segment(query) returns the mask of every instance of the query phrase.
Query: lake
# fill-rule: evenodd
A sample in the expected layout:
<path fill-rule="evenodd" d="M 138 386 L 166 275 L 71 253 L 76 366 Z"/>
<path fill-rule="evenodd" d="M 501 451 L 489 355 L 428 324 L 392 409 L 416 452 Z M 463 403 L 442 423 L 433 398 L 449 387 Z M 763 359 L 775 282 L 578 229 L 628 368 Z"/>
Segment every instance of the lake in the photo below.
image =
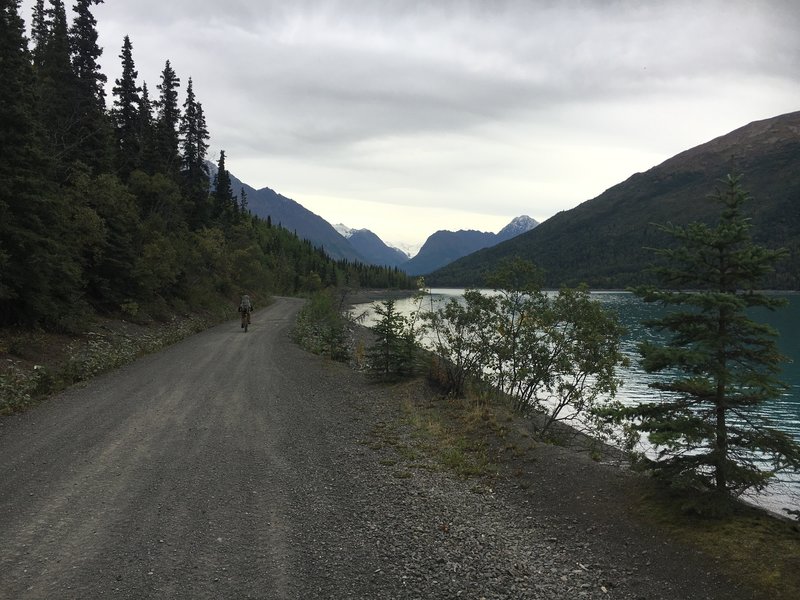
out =
<path fill-rule="evenodd" d="M 761 412 L 800 443 L 800 294 L 779 294 L 787 299 L 789 305 L 775 311 L 759 310 L 752 315 L 758 321 L 769 323 L 780 333 L 778 343 L 780 350 L 789 360 L 782 366 L 781 379 L 789 386 L 787 392 L 782 396 L 762 405 Z M 662 313 L 664 309 L 656 305 L 644 303 L 630 292 L 592 292 L 593 298 L 618 314 L 628 331 L 623 341 L 623 350 L 630 359 L 631 365 L 618 371 L 623 383 L 615 398 L 625 403 L 634 403 L 651 400 L 656 391 L 647 386 L 664 375 L 646 373 L 639 365 L 636 348 L 639 341 L 654 334 L 641 323 Z M 783 507 L 800 508 L 800 475 L 787 475 L 770 487 L 765 494 L 748 499 L 777 512 Z M 430 297 L 426 295 L 421 310 L 429 310 L 447 299 L 462 296 L 464 289 L 432 289 Z M 411 299 L 396 300 L 395 308 L 401 313 L 407 315 L 421 307 Z M 369 326 L 375 323 L 376 315 L 370 310 L 371 304 L 355 306 L 354 313 L 369 311 L 364 324 Z"/>

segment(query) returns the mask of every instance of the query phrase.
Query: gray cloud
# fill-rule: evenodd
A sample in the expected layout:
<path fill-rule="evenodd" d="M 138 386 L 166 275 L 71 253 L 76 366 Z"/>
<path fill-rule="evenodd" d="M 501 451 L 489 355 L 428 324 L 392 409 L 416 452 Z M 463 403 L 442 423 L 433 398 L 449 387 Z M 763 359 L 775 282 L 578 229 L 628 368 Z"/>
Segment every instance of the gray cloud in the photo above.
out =
<path fill-rule="evenodd" d="M 800 82 L 800 8 L 794 0 L 680 0 L 656 3 L 647 0 L 501 1 L 495 0 L 228 2 L 187 0 L 120 2 L 109 0 L 95 9 L 105 50 L 104 69 L 111 81 L 119 75 L 119 52 L 124 34 L 131 35 L 137 67 L 153 92 L 165 60 L 169 58 L 184 83 L 190 75 L 208 117 L 214 149 L 226 148 L 232 170 L 255 185 L 268 185 L 298 199 L 328 197 L 337 201 L 382 202 L 415 205 L 456 203 L 452 210 L 506 220 L 523 212 L 542 218 L 592 196 L 634 172 L 749 121 L 796 109 Z M 30 14 L 30 0 L 23 3 L 26 18 Z"/>

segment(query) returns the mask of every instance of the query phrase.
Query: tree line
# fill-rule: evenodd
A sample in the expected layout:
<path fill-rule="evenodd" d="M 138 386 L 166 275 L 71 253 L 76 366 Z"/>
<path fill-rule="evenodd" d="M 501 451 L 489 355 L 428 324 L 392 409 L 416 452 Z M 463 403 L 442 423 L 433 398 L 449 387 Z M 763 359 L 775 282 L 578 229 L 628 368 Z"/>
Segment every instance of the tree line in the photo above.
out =
<path fill-rule="evenodd" d="M 111 99 L 106 96 L 108 79 L 100 68 L 97 23 L 91 9 L 103 0 L 76 0 L 70 21 L 63 0 L 35 1 L 28 40 L 19 0 L 0 0 L 0 211 L 0 325 L 21 324 L 59 330 L 72 330 L 91 312 L 165 315 L 174 310 L 204 308 L 245 291 L 257 297 L 273 293 L 298 293 L 332 285 L 411 287 L 415 283 L 399 271 L 331 260 L 323 251 L 288 231 L 248 212 L 245 190 L 233 191 L 224 151 L 220 153 L 213 179 L 206 162 L 210 136 L 202 106 L 189 76 L 180 101 L 181 80 L 167 59 L 153 94 L 145 81 L 139 83 L 131 38 L 124 36 L 120 52 L 120 74 L 111 87 Z"/>

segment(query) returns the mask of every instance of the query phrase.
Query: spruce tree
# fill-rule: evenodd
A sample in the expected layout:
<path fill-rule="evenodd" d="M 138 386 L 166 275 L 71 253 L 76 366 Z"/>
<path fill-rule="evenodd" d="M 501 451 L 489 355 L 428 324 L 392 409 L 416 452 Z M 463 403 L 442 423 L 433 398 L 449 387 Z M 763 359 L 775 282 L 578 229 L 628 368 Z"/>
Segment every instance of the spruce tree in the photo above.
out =
<path fill-rule="evenodd" d="M 141 147 L 139 123 L 140 119 L 139 110 L 141 101 L 140 94 L 142 90 L 137 84 L 138 73 L 134 63 L 130 38 L 126 34 L 124 38 L 120 58 L 122 62 L 122 73 L 120 78 L 115 80 L 115 85 L 113 89 L 114 101 L 111 113 L 115 131 L 117 171 L 122 179 L 126 180 L 132 171 L 141 165 Z"/>
<path fill-rule="evenodd" d="M 138 165 L 142 170 L 151 175 L 156 173 L 158 166 L 155 125 L 153 115 L 153 106 L 149 96 L 149 91 L 146 82 L 143 82 L 138 105 L 138 116 L 136 125 L 137 137 L 140 147 L 140 154 Z"/>
<path fill-rule="evenodd" d="M 650 463 L 655 472 L 675 481 L 700 485 L 725 495 L 737 495 L 749 488 L 761 489 L 779 470 L 800 468 L 800 446 L 758 413 L 758 406 L 781 395 L 786 386 L 777 379 L 783 357 L 777 352 L 775 330 L 751 318 L 751 308 L 775 309 L 783 303 L 778 298 L 758 291 L 758 285 L 785 252 L 767 249 L 752 243 L 750 221 L 743 213 L 743 205 L 751 199 L 741 186 L 739 177 L 728 176 L 724 191 L 717 190 L 712 198 L 723 207 L 716 227 L 697 222 L 684 227 L 669 225 L 662 228 L 679 242 L 679 246 L 656 251 L 666 262 L 656 269 L 665 289 L 645 288 L 636 291 L 647 302 L 657 302 L 667 307 L 680 307 L 647 324 L 669 336 L 665 344 L 644 341 L 639 348 L 647 372 L 665 372 L 668 377 L 650 386 L 665 394 L 661 400 L 621 409 L 635 430 L 647 433 L 659 456 Z"/>
<path fill-rule="evenodd" d="M 0 278 L 0 324 L 36 323 L 64 327 L 67 316 L 79 307 L 80 270 L 75 261 L 76 250 L 67 243 L 69 218 L 68 208 L 49 176 L 52 172 L 41 127 L 36 112 L 36 87 L 31 57 L 24 34 L 24 22 L 19 18 L 19 0 L 0 0 L 0 145 Z"/>
<path fill-rule="evenodd" d="M 158 85 L 159 97 L 156 103 L 157 116 L 154 125 L 155 157 L 158 162 L 157 167 L 158 171 L 178 181 L 180 161 L 179 154 L 179 135 L 180 111 L 178 101 L 178 90 L 180 82 L 168 59 L 161 75 L 161 81 Z"/>
<path fill-rule="evenodd" d="M 209 175 L 205 160 L 208 147 L 208 140 L 209 136 L 201 104 L 197 101 L 194 93 L 192 80 L 190 77 L 187 83 L 186 99 L 180 125 L 181 145 L 181 170 L 184 193 L 192 206 L 192 225 L 197 226 L 201 225 L 208 218 L 209 192 Z"/>
<path fill-rule="evenodd" d="M 32 53 L 34 66 L 38 68 L 41 64 L 41 55 L 47 42 L 47 32 L 46 17 L 44 5 L 44 0 L 36 0 L 32 12 L 31 31 Z"/>
<path fill-rule="evenodd" d="M 105 84 L 108 78 L 101 71 L 98 61 L 103 51 L 98 45 L 97 23 L 91 11 L 92 6 L 103 2 L 103 0 L 77 0 L 74 9 L 76 14 L 69 32 L 69 38 L 73 69 L 75 74 L 76 81 L 75 112 L 78 117 L 75 153 L 75 157 L 89 166 L 95 174 L 109 171 L 111 165 L 110 156 L 111 130 L 105 111 Z"/>
<path fill-rule="evenodd" d="M 63 1 L 59 0 L 50 0 L 50 7 L 44 11 L 45 19 L 40 32 L 36 52 L 39 64 L 36 70 L 38 93 L 38 109 L 50 154 L 55 159 L 56 175 L 59 181 L 63 182 L 67 179 L 68 165 L 76 159 L 75 154 L 79 133 L 79 116 L 76 110 L 77 98 L 77 80 L 71 64 L 70 47 L 66 14 Z"/>
<path fill-rule="evenodd" d="M 232 185 L 230 177 L 225 165 L 225 151 L 222 149 L 217 165 L 217 172 L 214 179 L 213 192 L 213 216 L 218 219 L 228 223 L 232 218 L 236 201 L 232 189 Z"/>

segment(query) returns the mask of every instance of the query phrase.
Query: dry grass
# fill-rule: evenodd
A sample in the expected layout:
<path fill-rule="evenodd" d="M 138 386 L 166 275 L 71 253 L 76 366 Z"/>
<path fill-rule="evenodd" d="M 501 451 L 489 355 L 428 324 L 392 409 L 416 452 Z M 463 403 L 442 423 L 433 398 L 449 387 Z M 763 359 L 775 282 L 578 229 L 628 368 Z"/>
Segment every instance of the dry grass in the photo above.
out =
<path fill-rule="evenodd" d="M 800 598 L 800 524 L 776 517 L 754 508 L 737 505 L 725 516 L 718 519 L 685 512 L 685 499 L 658 486 L 652 480 L 630 477 L 628 497 L 634 508 L 632 516 L 663 536 L 695 549 L 712 558 L 730 578 L 763 592 L 763 598 L 786 600 Z M 419 381 L 395 386 L 402 404 L 402 422 L 393 424 L 395 443 L 399 443 L 398 430 L 408 428 L 414 443 L 405 442 L 407 453 L 411 446 L 419 466 L 421 456 L 430 457 L 440 469 L 447 469 L 464 478 L 474 478 L 489 485 L 500 471 L 519 479 L 519 488 L 527 486 L 524 476 L 525 464 L 537 459 L 533 456 L 536 445 L 551 443 L 537 438 L 530 421 L 514 413 L 510 407 L 500 402 L 488 404 L 483 400 L 440 398 Z M 575 437 L 573 442 L 580 450 L 592 454 L 598 450 Z"/>
<path fill-rule="evenodd" d="M 667 490 L 651 481 L 641 482 L 635 514 L 667 535 L 701 551 L 714 558 L 728 576 L 735 580 L 742 581 L 763 592 L 763 597 L 776 600 L 795 600 L 800 597 L 800 524 L 771 515 L 753 507 L 736 504 L 724 516 L 710 517 L 685 512 L 686 496 Z"/>

